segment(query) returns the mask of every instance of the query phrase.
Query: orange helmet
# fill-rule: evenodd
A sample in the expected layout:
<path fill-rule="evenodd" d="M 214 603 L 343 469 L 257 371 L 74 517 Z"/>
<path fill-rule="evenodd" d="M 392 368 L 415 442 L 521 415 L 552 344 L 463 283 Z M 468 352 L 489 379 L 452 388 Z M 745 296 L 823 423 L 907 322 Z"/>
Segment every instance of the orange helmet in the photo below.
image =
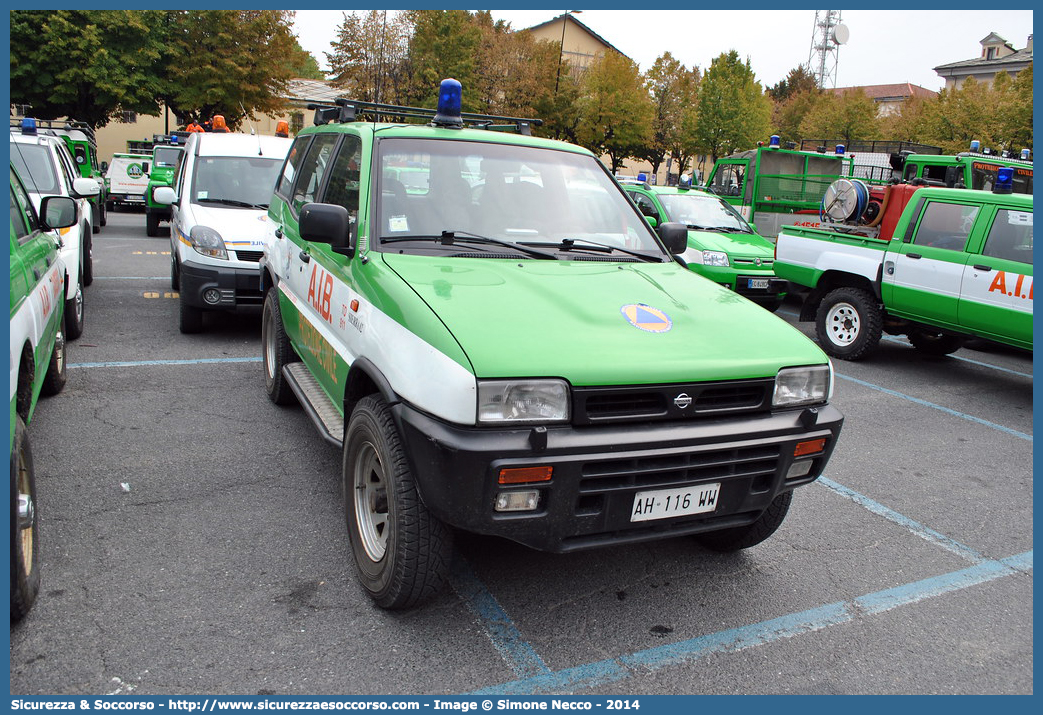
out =
<path fill-rule="evenodd" d="M 276 136 L 288 137 L 289 127 L 288 122 L 284 120 L 280 120 L 277 124 L 275 132 Z"/>
<path fill-rule="evenodd" d="M 212 131 L 228 131 L 225 119 L 223 115 L 218 114 L 214 116 L 212 122 Z"/>

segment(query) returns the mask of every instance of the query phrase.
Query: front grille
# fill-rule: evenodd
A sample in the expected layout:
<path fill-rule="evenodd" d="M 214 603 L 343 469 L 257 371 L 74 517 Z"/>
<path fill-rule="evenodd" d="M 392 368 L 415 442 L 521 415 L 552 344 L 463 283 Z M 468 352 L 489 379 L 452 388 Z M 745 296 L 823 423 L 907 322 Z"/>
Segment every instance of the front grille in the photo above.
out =
<path fill-rule="evenodd" d="M 733 264 L 747 266 L 757 266 L 765 268 L 772 268 L 773 264 L 773 259 L 758 259 L 750 258 L 732 257 Z"/>
<path fill-rule="evenodd" d="M 778 444 L 767 445 L 705 450 L 666 456 L 639 457 L 607 460 L 585 463 L 581 468 L 580 493 L 585 495 L 620 491 L 666 487 L 735 478 L 770 480 L 777 473 L 781 449 Z"/>
<path fill-rule="evenodd" d="M 711 416 L 717 417 L 731 413 L 745 413 L 770 410 L 770 401 L 774 386 L 774 378 L 719 382 L 623 387 L 573 388 L 573 425 L 584 425 L 636 421 L 681 420 Z"/>
<path fill-rule="evenodd" d="M 235 252 L 238 259 L 244 261 L 259 262 L 263 255 L 263 251 L 237 250 Z"/>

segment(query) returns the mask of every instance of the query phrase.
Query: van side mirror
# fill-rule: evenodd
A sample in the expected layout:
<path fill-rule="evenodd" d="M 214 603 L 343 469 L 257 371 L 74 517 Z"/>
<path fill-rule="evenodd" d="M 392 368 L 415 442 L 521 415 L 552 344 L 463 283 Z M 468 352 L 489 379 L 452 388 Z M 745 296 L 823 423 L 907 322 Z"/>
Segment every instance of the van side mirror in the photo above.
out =
<path fill-rule="evenodd" d="M 143 162 L 141 165 L 141 169 L 142 173 L 146 175 L 149 174 L 150 169 L 150 165 L 149 162 Z"/>
<path fill-rule="evenodd" d="M 58 229 L 65 228 L 75 225 L 77 221 L 77 207 L 76 202 L 72 197 L 52 196 L 42 198 L 41 205 L 40 218 L 47 229 Z"/>
<path fill-rule="evenodd" d="M 354 255 L 355 248 L 351 233 L 351 223 L 349 213 L 344 206 L 314 202 L 305 204 L 300 210 L 298 230 L 302 239 L 309 242 L 329 244 L 334 252 L 350 257 Z"/>
<path fill-rule="evenodd" d="M 159 186 L 154 189 L 152 193 L 152 198 L 157 204 L 166 205 L 172 205 L 177 202 L 176 194 L 173 188 L 169 186 Z"/>
<path fill-rule="evenodd" d="M 102 173 L 107 172 L 109 164 L 107 161 L 102 161 L 101 165 L 101 169 Z"/>
<path fill-rule="evenodd" d="M 685 224 L 677 222 L 666 222 L 659 225 L 657 229 L 658 234 L 663 243 L 671 254 L 678 255 L 684 253 L 688 245 L 688 231 Z"/>
<path fill-rule="evenodd" d="M 656 217 L 651 215 L 645 215 L 645 219 L 652 228 L 657 228 L 658 224 L 658 221 Z"/>

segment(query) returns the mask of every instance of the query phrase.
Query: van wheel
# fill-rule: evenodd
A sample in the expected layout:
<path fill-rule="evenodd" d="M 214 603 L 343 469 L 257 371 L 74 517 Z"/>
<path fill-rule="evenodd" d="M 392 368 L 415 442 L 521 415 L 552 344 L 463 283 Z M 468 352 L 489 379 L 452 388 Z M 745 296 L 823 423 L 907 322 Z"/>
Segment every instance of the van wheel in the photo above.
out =
<path fill-rule="evenodd" d="M 158 235 L 159 217 L 157 213 L 146 209 L 146 235 L 150 237 L 154 237 Z"/>
<path fill-rule="evenodd" d="M 11 533 L 12 537 L 11 552 L 11 621 L 19 621 L 28 614 L 39 591 L 40 583 L 35 477 L 32 456 L 26 427 L 20 415 L 16 415 L 15 433 L 11 461 Z"/>
<path fill-rule="evenodd" d="M 287 405 L 294 403 L 297 399 L 282 373 L 283 366 L 300 360 L 291 345 L 282 322 L 278 298 L 278 289 L 273 287 L 268 290 L 264 302 L 262 320 L 262 357 L 266 390 L 271 401 L 276 404 Z"/>
<path fill-rule="evenodd" d="M 963 347 L 964 339 L 960 336 L 925 330 L 916 330 L 908 333 L 907 338 L 917 350 L 927 355 L 938 356 L 948 355 Z"/>
<path fill-rule="evenodd" d="M 876 348 L 882 335 L 882 312 L 874 296 L 864 289 L 850 287 L 842 287 L 830 291 L 823 299 L 818 308 L 816 318 L 816 334 L 824 351 L 834 357 L 849 360 L 860 360 Z"/>
<path fill-rule="evenodd" d="M 63 334 L 59 331 L 56 336 L 44 381 L 41 390 L 43 394 L 48 396 L 58 394 L 65 386 L 67 379 L 66 342 Z"/>
<path fill-rule="evenodd" d="M 203 309 L 194 306 L 188 305 L 183 295 L 179 299 L 179 328 L 181 333 L 186 334 L 192 334 L 201 332 L 203 328 Z"/>
<path fill-rule="evenodd" d="M 362 585 L 377 605 L 386 609 L 403 609 L 417 606 L 436 596 L 447 579 L 452 552 L 452 536 L 449 528 L 430 513 L 420 498 L 388 406 L 380 396 L 372 395 L 361 400 L 353 411 L 345 434 L 342 471 L 345 515 L 354 557 Z"/>
<path fill-rule="evenodd" d="M 85 233 L 86 247 L 85 258 L 83 272 L 83 286 L 90 286 L 93 282 L 93 242 L 89 235 Z"/>
<path fill-rule="evenodd" d="M 172 251 L 171 262 L 171 288 L 174 290 L 179 290 L 179 275 L 176 255 L 176 251 Z"/>
<path fill-rule="evenodd" d="M 772 535 L 781 525 L 787 514 L 792 500 L 793 492 L 787 491 L 777 496 L 762 515 L 753 523 L 747 526 L 728 529 L 697 535 L 697 541 L 706 548 L 718 552 L 733 552 L 751 547 L 762 542 Z"/>
<path fill-rule="evenodd" d="M 107 224 L 107 214 L 109 203 L 108 201 L 101 201 L 100 204 L 100 226 L 105 227 Z"/>
<path fill-rule="evenodd" d="M 64 312 L 64 331 L 65 335 L 68 340 L 75 340 L 82 334 L 84 325 L 84 299 L 82 282 L 77 279 L 76 291 L 73 297 L 65 301 Z"/>

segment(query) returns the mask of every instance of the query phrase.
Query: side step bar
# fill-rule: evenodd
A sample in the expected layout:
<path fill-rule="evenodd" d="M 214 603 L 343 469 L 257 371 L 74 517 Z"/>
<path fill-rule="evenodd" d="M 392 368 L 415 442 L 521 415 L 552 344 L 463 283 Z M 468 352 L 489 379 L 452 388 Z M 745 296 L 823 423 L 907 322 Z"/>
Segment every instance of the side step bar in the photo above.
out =
<path fill-rule="evenodd" d="M 282 373 L 294 393 L 324 439 L 339 449 L 343 449 L 344 421 L 343 416 L 303 362 L 295 362 L 283 366 Z"/>

